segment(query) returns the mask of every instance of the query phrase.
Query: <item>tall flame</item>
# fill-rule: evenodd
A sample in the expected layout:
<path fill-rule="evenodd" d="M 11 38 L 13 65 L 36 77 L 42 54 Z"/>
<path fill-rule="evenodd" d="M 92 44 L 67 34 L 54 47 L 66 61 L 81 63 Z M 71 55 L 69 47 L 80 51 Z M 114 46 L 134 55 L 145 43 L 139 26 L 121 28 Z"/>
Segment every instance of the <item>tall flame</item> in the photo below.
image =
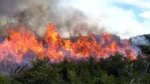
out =
<path fill-rule="evenodd" d="M 119 53 L 123 54 L 125 56 L 130 57 L 128 58 L 132 60 L 136 59 L 136 57 L 137 53 L 133 49 L 130 44 L 127 40 L 118 40 L 113 38 L 111 34 L 105 33 L 102 34 L 98 37 L 93 34 L 88 34 L 87 36 L 73 37 L 75 38 L 65 39 L 61 38 L 57 32 L 55 30 L 54 26 L 51 24 L 49 24 L 47 28 L 47 30 L 45 34 L 44 39 L 39 41 L 35 34 L 34 34 L 31 32 L 19 32 L 14 30 L 10 30 L 9 33 L 9 37 L 4 40 L 0 45 L 0 62 L 5 60 L 14 62 L 19 63 L 23 62 L 24 58 L 29 56 L 25 54 L 30 52 L 28 51 L 30 51 L 35 54 L 38 58 L 48 57 L 49 58 L 51 62 L 60 62 L 64 60 L 66 58 L 69 60 L 76 60 L 85 59 L 91 57 L 91 56 L 95 58 L 96 59 L 110 57 L 108 56 L 113 55 L 118 52 Z"/>

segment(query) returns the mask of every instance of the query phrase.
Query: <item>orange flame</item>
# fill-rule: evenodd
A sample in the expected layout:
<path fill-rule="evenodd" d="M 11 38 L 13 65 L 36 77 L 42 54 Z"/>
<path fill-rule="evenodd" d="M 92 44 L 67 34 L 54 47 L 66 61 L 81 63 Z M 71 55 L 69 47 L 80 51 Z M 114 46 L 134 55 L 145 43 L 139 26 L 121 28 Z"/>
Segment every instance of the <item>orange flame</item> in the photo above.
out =
<path fill-rule="evenodd" d="M 43 55 L 48 57 L 49 58 L 51 62 L 60 62 L 64 60 L 65 58 L 73 60 L 84 59 L 88 58 L 91 56 L 97 59 L 101 58 L 102 57 L 110 57 L 108 56 L 113 55 L 117 52 L 121 53 L 125 56 L 130 57 L 128 58 L 132 60 L 136 59 L 136 55 L 132 49 L 132 48 L 129 42 L 127 41 L 121 41 L 121 44 L 122 46 L 119 45 L 117 41 L 113 39 L 111 35 L 107 33 L 104 33 L 99 37 L 100 41 L 97 41 L 93 34 L 89 34 L 89 35 L 85 37 L 81 36 L 77 38 L 74 38 L 74 41 L 70 40 L 72 39 L 65 39 L 61 38 L 57 32 L 55 30 L 54 26 L 51 24 L 49 24 L 47 28 L 47 31 L 44 37 L 44 40 L 40 41 L 39 42 L 37 38 L 33 33 L 29 32 L 22 32 L 22 33 L 12 30 L 10 30 L 9 34 L 9 38 L 6 38 L 0 45 L 0 61 L 4 60 L 6 59 L 10 61 L 19 63 L 22 62 L 25 55 L 28 51 L 32 51 L 37 56 L 39 56 L 39 58 L 43 58 Z"/>

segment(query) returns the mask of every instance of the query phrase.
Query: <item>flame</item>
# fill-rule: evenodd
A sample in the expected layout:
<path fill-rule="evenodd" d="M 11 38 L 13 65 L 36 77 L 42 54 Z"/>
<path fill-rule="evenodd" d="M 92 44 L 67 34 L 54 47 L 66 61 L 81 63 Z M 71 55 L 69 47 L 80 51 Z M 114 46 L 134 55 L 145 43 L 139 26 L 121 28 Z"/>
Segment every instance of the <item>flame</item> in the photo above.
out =
<path fill-rule="evenodd" d="M 8 38 L 4 38 L 6 39 L 0 44 L 0 62 L 4 60 L 20 63 L 24 60 L 25 57 L 27 57 L 29 56 L 25 54 L 29 52 L 30 51 L 32 51 L 37 57 L 42 59 L 45 56 L 49 58 L 51 62 L 60 62 L 64 60 L 66 58 L 69 60 L 75 60 L 86 59 L 92 56 L 93 57 L 96 59 L 110 57 L 108 56 L 113 55 L 118 52 L 122 54 L 132 60 L 136 59 L 137 52 L 136 54 L 134 49 L 133 51 L 131 44 L 126 40 L 120 40 L 119 42 L 113 38 L 111 34 L 105 33 L 101 34 L 97 39 L 94 34 L 89 34 L 86 36 L 74 37 L 74 39 L 73 40 L 69 39 L 64 39 L 59 36 L 54 27 L 54 25 L 50 24 L 47 26 L 47 30 L 43 39 L 42 40 L 38 40 L 37 36 L 33 33 L 28 31 L 23 32 L 19 32 L 14 30 L 11 30 L 10 29 Z"/>

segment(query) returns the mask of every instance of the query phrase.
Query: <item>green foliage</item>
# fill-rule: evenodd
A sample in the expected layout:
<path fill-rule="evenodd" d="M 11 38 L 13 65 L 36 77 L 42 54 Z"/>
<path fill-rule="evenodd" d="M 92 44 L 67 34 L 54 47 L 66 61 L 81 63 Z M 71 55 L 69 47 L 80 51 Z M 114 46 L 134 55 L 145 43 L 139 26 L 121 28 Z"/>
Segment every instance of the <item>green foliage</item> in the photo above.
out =
<path fill-rule="evenodd" d="M 1 76 L 0 77 L 0 84 L 9 84 L 10 82 L 9 78 Z"/>
<path fill-rule="evenodd" d="M 149 55 L 150 55 L 150 46 L 140 46 L 143 53 Z"/>
<path fill-rule="evenodd" d="M 109 77 L 108 74 L 103 74 L 102 78 L 101 79 L 102 83 L 105 84 L 116 84 L 116 80 L 117 81 L 115 77 L 111 75 Z"/>
<path fill-rule="evenodd" d="M 109 58 L 103 59 L 103 58 L 98 60 L 100 61 L 95 61 L 95 59 L 93 58 L 89 58 L 88 61 L 69 62 L 66 60 L 65 60 L 61 63 L 49 63 L 49 61 L 47 58 L 43 59 L 37 59 L 37 60 L 32 62 L 32 67 L 28 69 L 22 71 L 21 74 L 15 74 L 11 80 L 11 84 L 127 84 L 131 83 L 130 84 L 136 83 L 134 84 L 150 84 L 150 69 L 149 64 L 150 66 L 150 61 L 148 57 L 148 59 L 144 59 L 140 58 L 138 60 L 130 61 L 127 57 L 123 57 L 123 56 L 119 54 L 115 54 Z M 6 84 L 10 83 L 9 79 L 4 77 L 0 76 L 0 84 Z"/>

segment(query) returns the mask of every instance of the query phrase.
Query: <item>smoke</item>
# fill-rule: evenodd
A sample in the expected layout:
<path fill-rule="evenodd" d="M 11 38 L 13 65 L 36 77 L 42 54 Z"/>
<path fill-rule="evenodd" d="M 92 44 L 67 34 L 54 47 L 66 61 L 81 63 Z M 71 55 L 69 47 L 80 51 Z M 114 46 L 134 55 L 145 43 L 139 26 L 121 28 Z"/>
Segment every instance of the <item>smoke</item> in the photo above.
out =
<path fill-rule="evenodd" d="M 69 0 L 0 0 L 0 36 L 5 36 L 8 34 L 8 30 L 11 28 L 17 28 L 22 31 L 26 30 L 30 30 L 37 34 L 39 36 L 44 36 L 46 29 L 47 24 L 49 23 L 53 23 L 56 27 L 57 32 L 59 33 L 61 37 L 66 37 L 78 35 L 87 35 L 87 33 L 101 34 L 101 33 L 106 31 L 121 36 L 121 38 L 127 36 L 133 36 L 129 34 L 133 33 L 129 31 L 129 29 L 122 28 L 115 25 L 116 23 L 121 19 L 118 19 L 118 21 L 114 20 L 117 17 L 112 18 L 105 22 L 105 19 L 107 19 L 107 12 L 106 13 L 106 17 L 103 12 L 106 10 L 100 7 L 98 9 L 98 2 L 95 2 L 98 0 L 93 1 L 92 0 L 90 4 L 88 0 L 86 3 L 89 3 L 89 5 L 81 7 L 85 1 L 82 1 L 82 3 L 80 6 L 79 3 L 81 1 Z M 95 13 L 95 15 L 90 15 L 89 16 L 88 11 Z M 104 23 L 109 23 L 113 25 L 111 27 Z M 89 7 L 91 3 L 93 3 L 97 6 L 91 5 L 93 6 Z M 134 35 L 136 33 L 140 33 L 133 30 L 132 29 Z M 70 6 L 74 4 L 78 5 L 77 7 L 73 6 Z M 99 14 L 99 10 L 103 11 L 102 12 L 102 13 Z M 123 21 L 120 25 L 125 26 L 121 24 L 125 24 Z M 21 26 L 17 24 L 21 24 L 23 26 Z M 79 9 L 81 8 L 83 8 L 83 10 Z M 107 10 L 105 11 L 110 11 L 111 10 Z M 88 9 L 88 8 L 92 8 L 90 9 L 92 10 Z M 116 16 L 118 15 L 112 14 Z M 107 3 L 102 2 L 105 4 Z M 96 10 L 93 10 L 91 9 L 95 9 Z M 111 22 L 112 20 L 112 24 Z"/>
<path fill-rule="evenodd" d="M 46 3 L 46 1 L 40 0 L 1 0 L 0 3 L 0 17 L 1 29 L 0 31 L 4 33 L 2 34 L 6 34 L 6 30 L 7 32 L 9 28 L 17 27 L 19 25 L 15 25 L 21 23 L 25 28 L 30 29 L 33 31 L 38 32 L 40 28 L 41 29 L 43 25 L 45 26 L 49 21 L 50 23 L 50 20 L 48 14 L 48 8 L 52 7 L 56 5 L 57 0 L 51 0 L 49 4 L 49 7 Z"/>
<path fill-rule="evenodd" d="M 95 33 L 101 33 L 99 32 L 104 31 L 104 27 L 99 28 L 97 28 L 101 26 L 97 26 L 100 24 L 96 24 L 94 21 L 81 11 L 71 6 L 66 4 L 65 0 L 64 1 L 58 0 L 1 0 L 0 3 L 0 35 L 7 35 L 10 28 L 19 28 L 19 30 L 22 30 L 22 26 L 24 30 L 31 30 L 40 36 L 43 36 L 45 33 L 47 24 L 49 23 L 53 23 L 56 27 L 57 32 L 63 37 L 67 37 L 77 35 L 81 35 L 79 34 L 85 35 L 90 32 Z M 17 24 L 21 24 L 21 28 L 20 25 Z"/>
<path fill-rule="evenodd" d="M 148 40 L 148 39 L 145 38 L 145 36 L 139 36 L 131 38 L 131 43 L 135 45 L 149 45 L 150 44 Z"/>
<path fill-rule="evenodd" d="M 45 33 L 47 24 L 49 23 L 53 23 L 56 27 L 57 32 L 62 36 L 60 37 L 67 37 L 77 35 L 85 35 L 88 33 L 97 33 L 99 34 L 106 31 L 103 23 L 100 21 L 96 19 L 91 17 L 84 12 L 68 4 L 67 3 L 68 0 L 25 0 L 0 0 L 0 36 L 1 36 L 7 36 L 8 32 L 8 31 L 10 28 L 14 28 L 20 31 L 32 31 L 37 34 L 37 35 L 42 37 Z M 141 38 L 136 38 L 131 41 L 138 45 L 138 42 L 143 44 L 147 44 L 147 41 L 143 43 L 143 39 L 144 40 L 146 39 L 142 37 L 143 38 L 139 37 Z M 33 53 L 29 53 L 28 56 L 30 55 L 31 57 L 35 55 Z M 0 43 L 5 39 L 3 39 L 0 37 Z M 29 60 L 29 58 L 25 58 L 23 59 Z"/>

